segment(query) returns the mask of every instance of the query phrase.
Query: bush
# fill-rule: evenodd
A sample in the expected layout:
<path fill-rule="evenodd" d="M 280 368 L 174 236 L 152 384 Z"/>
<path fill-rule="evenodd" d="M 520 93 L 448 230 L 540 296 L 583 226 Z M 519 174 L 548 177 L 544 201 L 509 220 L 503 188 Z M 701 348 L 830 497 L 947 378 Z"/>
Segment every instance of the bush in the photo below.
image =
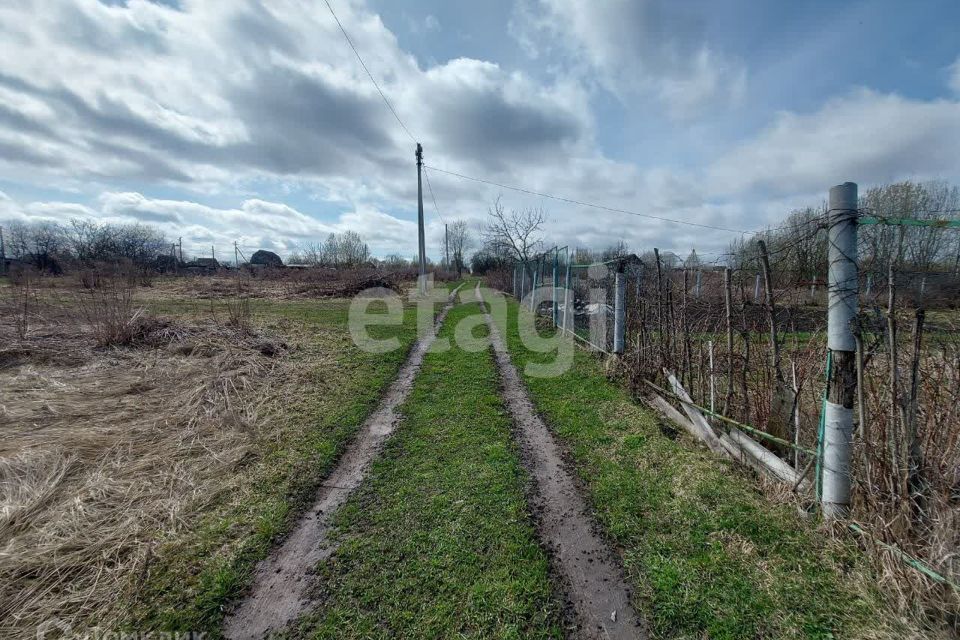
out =
<path fill-rule="evenodd" d="M 83 319 L 91 328 L 98 346 L 129 346 L 142 339 L 155 323 L 151 317 L 145 313 L 144 309 L 134 305 L 134 294 L 138 279 L 137 269 L 129 267 L 125 269 L 118 268 L 109 273 L 95 269 L 85 271 L 81 276 L 81 281 L 87 290 L 78 294 L 77 307 Z"/>

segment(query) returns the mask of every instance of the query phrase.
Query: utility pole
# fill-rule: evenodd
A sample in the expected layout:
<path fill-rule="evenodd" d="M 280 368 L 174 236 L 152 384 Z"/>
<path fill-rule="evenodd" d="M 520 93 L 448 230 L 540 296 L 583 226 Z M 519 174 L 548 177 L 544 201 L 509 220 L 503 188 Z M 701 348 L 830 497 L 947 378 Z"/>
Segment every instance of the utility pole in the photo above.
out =
<path fill-rule="evenodd" d="M 449 249 L 449 245 L 448 226 L 445 222 L 444 226 L 445 230 L 445 237 L 444 248 L 446 268 L 449 270 L 450 268 Z"/>
<path fill-rule="evenodd" d="M 6 263 L 5 246 L 2 226 L 0 226 L 0 274 L 6 274 Z"/>
<path fill-rule="evenodd" d="M 215 246 L 212 245 L 211 248 L 211 256 L 213 260 L 216 260 L 215 253 Z"/>
<path fill-rule="evenodd" d="M 183 261 L 182 244 L 182 237 L 179 237 L 178 242 L 179 256 L 179 260 L 182 264 Z"/>
<path fill-rule="evenodd" d="M 856 319 L 858 311 L 857 218 L 858 193 L 857 184 L 848 182 L 830 188 L 828 219 L 829 228 L 828 323 L 828 348 L 831 364 L 828 381 L 827 397 L 824 407 L 821 471 L 821 506 L 825 519 L 844 518 L 849 513 L 851 482 L 851 459 L 853 428 L 853 410 L 857 389 L 856 366 L 856 343 L 852 322 Z"/>
<path fill-rule="evenodd" d="M 240 264 L 239 261 L 239 252 L 237 243 L 235 240 L 234 244 L 235 254 L 235 266 L 239 269 Z"/>
<path fill-rule="evenodd" d="M 426 294 L 426 265 L 425 246 L 424 223 L 423 204 L 422 181 L 422 162 L 423 152 L 421 144 L 417 142 L 416 149 L 417 170 L 418 184 L 418 236 L 419 266 L 418 289 L 421 294 Z"/>

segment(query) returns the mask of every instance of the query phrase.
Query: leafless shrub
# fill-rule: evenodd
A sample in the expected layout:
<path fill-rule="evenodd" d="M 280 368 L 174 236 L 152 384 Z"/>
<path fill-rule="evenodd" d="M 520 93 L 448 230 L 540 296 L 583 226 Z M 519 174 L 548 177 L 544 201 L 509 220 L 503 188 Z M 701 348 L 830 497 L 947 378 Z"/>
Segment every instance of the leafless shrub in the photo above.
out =
<path fill-rule="evenodd" d="M 248 297 L 237 297 L 226 301 L 228 317 L 227 320 L 227 325 L 242 331 L 251 332 L 252 328 L 250 302 Z"/>
<path fill-rule="evenodd" d="M 102 347 L 113 346 L 129 346 L 143 339 L 155 322 L 144 309 L 136 304 L 134 298 L 137 282 L 137 272 L 131 269 L 114 269 L 108 272 L 96 271 L 86 277 L 86 281 L 95 284 L 92 288 L 78 293 L 75 302 L 79 315 L 93 333 L 97 345 Z"/>
<path fill-rule="evenodd" d="M 885 543 L 924 563 L 955 583 L 960 582 L 960 359 L 956 311 L 945 305 L 929 312 L 926 332 L 917 358 L 910 329 L 916 324 L 912 299 L 900 302 L 894 314 L 899 326 L 896 357 L 900 383 L 895 391 L 890 388 L 891 354 L 884 315 L 871 300 L 865 300 L 863 317 L 866 358 L 863 388 L 866 411 L 855 438 L 853 503 L 851 517 L 872 536 L 860 539 L 877 568 L 881 583 L 902 612 L 942 628 L 957 624 L 960 608 L 957 592 L 915 570 Z M 777 381 L 773 368 L 764 307 L 754 303 L 754 271 L 733 275 L 733 352 L 727 351 L 722 272 L 703 271 L 700 295 L 683 286 L 682 270 L 667 270 L 659 294 L 655 276 L 648 273 L 639 287 L 628 290 L 631 349 L 622 359 L 628 378 L 640 393 L 643 379 L 657 379 L 664 364 L 675 371 L 697 403 L 710 407 L 709 342 L 714 350 L 714 401 L 719 412 L 764 430 L 770 420 Z M 777 319 L 786 382 L 799 386 L 799 431 L 791 434 L 803 448 L 814 450 L 817 444 L 826 366 L 825 306 L 811 303 L 810 284 L 776 287 Z M 915 404 L 912 399 L 911 372 L 914 362 L 918 365 Z M 803 468 L 808 458 L 781 452 L 789 461 Z M 814 495 L 799 495 L 798 502 L 812 509 Z"/>

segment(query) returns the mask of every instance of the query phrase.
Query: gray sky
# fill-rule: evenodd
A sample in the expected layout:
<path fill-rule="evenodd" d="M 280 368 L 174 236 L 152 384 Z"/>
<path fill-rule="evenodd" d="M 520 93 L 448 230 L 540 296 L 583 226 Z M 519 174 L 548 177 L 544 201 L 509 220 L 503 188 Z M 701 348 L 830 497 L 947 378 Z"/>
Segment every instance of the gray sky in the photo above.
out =
<path fill-rule="evenodd" d="M 960 4 L 952 0 L 789 3 L 537 0 L 476 2 L 329 0 L 370 69 L 432 166 L 582 201 L 732 229 L 755 229 L 779 220 L 794 207 L 821 202 L 830 185 L 852 179 L 866 185 L 906 178 L 958 180 L 957 143 L 960 138 Z M 269 248 L 282 253 L 340 230 L 356 229 L 379 255 L 416 253 L 416 182 L 414 144 L 390 113 L 349 48 L 323 1 L 180 0 L 176 1 L 18 0 L 0 7 L 0 219 L 66 219 L 80 217 L 156 223 L 192 251 L 227 253 L 234 240 L 249 249 Z M 548 241 L 598 247 L 624 239 L 637 251 L 656 246 L 680 253 L 722 251 L 735 235 L 539 199 L 433 171 L 430 176 L 442 217 L 481 224 L 488 204 L 501 192 L 507 207 L 543 206 L 548 216 Z M 439 257 L 443 228 L 427 193 L 429 252 Z"/>

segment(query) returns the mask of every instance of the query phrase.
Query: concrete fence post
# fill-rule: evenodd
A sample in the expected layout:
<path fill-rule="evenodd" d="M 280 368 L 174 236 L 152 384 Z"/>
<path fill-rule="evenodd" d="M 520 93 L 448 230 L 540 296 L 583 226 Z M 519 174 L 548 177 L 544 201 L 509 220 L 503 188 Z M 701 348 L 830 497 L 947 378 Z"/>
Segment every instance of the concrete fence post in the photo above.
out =
<path fill-rule="evenodd" d="M 589 340 L 591 347 L 595 350 L 607 351 L 609 347 L 607 341 L 608 337 L 607 330 L 607 313 L 606 309 L 608 289 L 603 286 L 595 286 L 596 283 L 605 281 L 609 276 L 609 268 L 604 264 L 594 264 L 587 268 L 588 281 L 590 281 L 588 314 L 590 319 L 589 326 Z"/>
<path fill-rule="evenodd" d="M 852 324 L 858 313 L 857 217 L 858 192 L 856 183 L 848 182 L 831 188 L 829 194 L 828 231 L 828 348 L 832 357 L 832 365 L 828 381 L 827 399 L 824 406 L 824 432 L 821 447 L 821 505 L 824 517 L 829 519 L 844 518 L 849 512 L 851 486 L 851 459 L 853 428 L 853 410 L 857 387 L 855 351 L 856 345 Z"/>
<path fill-rule="evenodd" d="M 530 310 L 535 311 L 537 307 L 536 301 L 537 297 L 538 279 L 540 269 L 538 264 L 533 273 L 532 286 L 530 297 Z"/>
<path fill-rule="evenodd" d="M 554 327 L 558 326 L 558 308 L 559 304 L 558 277 L 558 266 L 559 250 L 555 248 L 554 253 L 552 280 L 553 293 L 552 310 L 552 319 Z"/>
<path fill-rule="evenodd" d="M 622 264 L 618 264 L 617 270 L 615 274 L 614 321 L 613 353 L 618 354 L 623 354 L 625 345 L 626 311 L 626 280 Z"/>

